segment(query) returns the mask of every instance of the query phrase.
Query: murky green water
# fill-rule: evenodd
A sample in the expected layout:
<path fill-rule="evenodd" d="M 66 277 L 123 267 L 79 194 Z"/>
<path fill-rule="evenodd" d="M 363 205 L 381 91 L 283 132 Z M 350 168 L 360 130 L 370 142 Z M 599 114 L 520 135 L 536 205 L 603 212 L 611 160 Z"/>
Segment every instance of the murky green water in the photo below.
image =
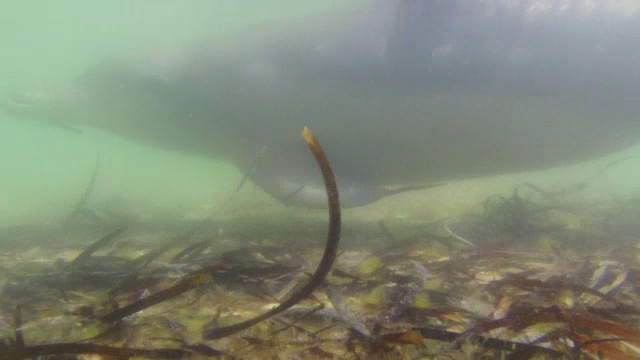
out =
<path fill-rule="evenodd" d="M 37 123 L 23 122 L 0 114 L 0 224 L 8 225 L 57 221 L 74 206 L 90 179 L 96 165 L 96 152 L 100 153 L 99 176 L 89 203 L 93 206 L 156 216 L 199 216 L 231 204 L 241 213 L 242 207 L 282 206 L 249 185 L 238 194 L 232 194 L 242 175 L 235 168 L 213 161 L 141 146 L 102 132 L 89 130 L 82 135 L 59 128 Z M 68 1 L 5 1 L 0 12 L 0 43 L 2 47 L 0 62 L 0 91 L 6 91 L 27 88 L 36 84 L 47 86 L 62 84 L 96 62 L 109 56 L 172 45 L 213 35 L 223 36 L 251 24 L 313 12 L 347 3 L 343 1 L 320 2 L 283 0 L 266 2 L 258 1 L 233 2 L 229 1 L 124 1 L 92 2 Z M 409 216 L 416 213 L 429 213 L 416 210 L 424 207 L 442 209 L 446 213 L 470 204 L 493 192 L 511 187 L 519 178 L 501 177 L 496 180 L 464 181 L 460 188 L 456 185 L 424 192 L 424 196 L 402 195 L 353 211 L 364 216 Z M 592 192 L 612 192 L 632 195 L 639 192 L 640 160 L 632 159 L 611 169 L 593 185 Z M 599 167 L 577 167 L 562 171 L 545 173 L 546 184 L 555 185 L 580 180 L 580 176 L 587 176 Z"/>
<path fill-rule="evenodd" d="M 91 203 L 121 209 L 133 207 L 130 211 L 182 216 L 186 212 L 195 212 L 217 206 L 232 193 L 241 176 L 231 166 L 188 156 L 144 147 L 98 131 L 87 131 L 81 136 L 63 129 L 36 123 L 25 123 L 0 114 L 0 163 L 4 164 L 0 177 L 0 224 L 7 225 L 56 221 L 69 211 L 87 185 L 96 165 L 96 151 L 100 152 L 100 174 Z M 205 36 L 220 36 L 251 24 L 308 13 L 339 5 L 340 2 L 305 2 L 285 0 L 265 2 L 249 1 L 239 3 L 228 1 L 117 1 L 103 2 L 67 1 L 8 1 L 3 3 L 0 13 L 0 42 L 3 48 L 0 60 L 0 90 L 7 91 L 30 87 L 37 83 L 46 86 L 62 84 L 96 62 L 110 56 L 177 44 L 186 41 L 195 41 Z"/>
<path fill-rule="evenodd" d="M 29 358 L 34 347 L 62 341 L 77 347 L 95 344 L 110 346 L 112 350 L 175 348 L 191 355 L 221 350 L 238 358 L 436 358 L 450 350 L 451 358 L 500 357 L 522 344 L 572 357 L 577 353 L 573 341 L 583 341 L 581 349 L 596 357 L 637 356 L 640 282 L 637 215 L 640 211 L 640 145 L 590 162 L 545 171 L 451 182 L 431 189 L 394 195 L 363 207 L 343 210 L 342 237 L 337 257 L 322 285 L 308 290 L 286 314 L 232 336 L 213 339 L 206 330 L 240 322 L 279 305 L 305 285 L 320 261 L 326 236 L 326 211 L 286 207 L 249 183 L 236 191 L 244 174 L 230 164 L 138 144 L 93 128 L 73 129 L 0 115 L 0 358 Z M 224 37 L 249 25 L 299 16 L 353 3 L 348 0 L 303 1 L 297 0 L 136 0 L 4 0 L 0 6 L 0 98 L 4 93 L 40 85 L 53 88 L 65 83 L 96 63 L 110 57 L 194 41 L 210 36 Z M 163 300 L 114 317 L 109 316 L 161 294 Z M 95 216 L 68 218 L 80 203 Z M 537 336 L 548 337 L 543 343 L 534 342 Z"/>

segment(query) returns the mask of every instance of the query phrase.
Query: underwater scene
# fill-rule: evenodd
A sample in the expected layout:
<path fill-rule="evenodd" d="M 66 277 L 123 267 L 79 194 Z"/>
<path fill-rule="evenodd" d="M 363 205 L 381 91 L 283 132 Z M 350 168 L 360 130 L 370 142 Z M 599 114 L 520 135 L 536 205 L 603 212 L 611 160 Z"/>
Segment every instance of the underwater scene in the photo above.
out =
<path fill-rule="evenodd" d="M 636 0 L 410 0 L 256 1 L 190 0 L 32 1 L 4 0 L 0 12 L 0 359 L 633 359 L 640 359 L 640 100 L 640 2 Z"/>

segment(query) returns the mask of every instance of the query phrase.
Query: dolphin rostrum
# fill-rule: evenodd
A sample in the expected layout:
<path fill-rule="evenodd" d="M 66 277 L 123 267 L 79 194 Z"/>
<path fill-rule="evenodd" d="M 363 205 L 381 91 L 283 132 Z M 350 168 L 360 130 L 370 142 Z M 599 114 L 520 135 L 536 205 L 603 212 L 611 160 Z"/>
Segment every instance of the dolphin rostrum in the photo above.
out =
<path fill-rule="evenodd" d="M 106 61 L 83 73 L 68 86 L 53 91 L 24 93 L 4 99 L 3 108 L 17 117 L 30 116 L 65 123 L 99 127 L 140 142 L 232 162 L 262 189 L 285 202 L 307 205 L 325 201 L 319 193 L 321 178 L 297 134 L 304 125 L 310 126 L 322 140 L 335 171 L 346 204 L 361 205 L 385 195 L 387 186 L 425 184 L 464 178 L 560 166 L 621 150 L 640 140 L 640 36 L 640 2 L 632 0 L 381 0 L 320 15 L 256 26 L 226 38 L 211 39 L 179 49 Z"/>

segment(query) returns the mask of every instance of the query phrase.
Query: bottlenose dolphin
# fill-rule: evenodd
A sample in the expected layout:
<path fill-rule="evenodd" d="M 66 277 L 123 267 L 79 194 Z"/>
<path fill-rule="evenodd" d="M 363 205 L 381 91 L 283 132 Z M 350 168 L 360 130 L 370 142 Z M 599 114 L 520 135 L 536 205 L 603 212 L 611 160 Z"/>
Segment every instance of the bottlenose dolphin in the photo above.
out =
<path fill-rule="evenodd" d="M 293 199 L 300 205 L 316 203 L 322 180 L 298 133 L 305 124 L 312 128 L 326 148 L 341 187 L 355 190 L 344 195 L 345 204 L 361 205 L 379 198 L 387 186 L 420 184 L 560 166 L 625 149 L 640 139 L 640 65 L 640 3 L 632 0 L 476 0 L 380 0 L 319 15 L 261 25 L 224 38 L 211 39 L 168 51 L 150 52 L 97 64 L 64 88 L 49 91 L 24 93 L 6 98 L 2 107 L 16 117 L 29 116 L 65 123 L 99 127 L 140 142 L 232 162 L 263 190 L 286 202 Z"/>

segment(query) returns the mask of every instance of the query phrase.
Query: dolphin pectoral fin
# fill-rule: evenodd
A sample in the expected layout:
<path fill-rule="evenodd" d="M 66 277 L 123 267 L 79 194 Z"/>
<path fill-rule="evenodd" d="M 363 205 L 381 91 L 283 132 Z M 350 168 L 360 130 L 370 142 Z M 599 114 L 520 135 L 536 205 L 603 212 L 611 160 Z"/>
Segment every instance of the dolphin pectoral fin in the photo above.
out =
<path fill-rule="evenodd" d="M 464 243 L 473 247 L 477 247 L 477 245 L 472 241 L 465 237 L 461 235 L 456 231 L 452 230 L 453 223 L 445 223 L 444 226 L 445 231 L 453 238 L 463 243 Z"/>
<path fill-rule="evenodd" d="M 5 95 L 0 99 L 0 111 L 6 115 L 13 118 L 18 118 L 23 117 L 23 114 L 27 113 L 31 107 L 31 104 L 27 102 L 21 101 L 22 96 L 15 94 Z"/>
<path fill-rule="evenodd" d="M 258 150 L 252 160 L 251 163 L 244 173 L 239 183 L 236 187 L 235 192 L 239 192 L 243 187 L 246 182 L 255 174 L 257 170 L 258 162 L 264 155 L 266 151 L 266 146 L 264 146 Z"/>
<path fill-rule="evenodd" d="M 58 121 L 49 121 L 45 123 L 52 127 L 56 128 L 76 134 L 81 135 L 84 133 L 81 129 L 62 123 Z"/>
<path fill-rule="evenodd" d="M 255 160 L 251 165 L 244 173 L 241 179 L 236 187 L 234 192 L 239 192 L 244 186 L 244 185 L 250 178 L 255 171 Z"/>
<path fill-rule="evenodd" d="M 297 195 L 305 188 L 305 184 L 303 182 L 299 187 L 289 194 L 286 197 L 281 200 L 283 204 L 288 205 L 286 206 L 292 205 L 291 200 Z"/>
<path fill-rule="evenodd" d="M 3 95 L 0 101 L 0 111 L 12 118 L 19 120 L 25 119 L 31 121 L 42 123 L 76 133 L 83 133 L 80 129 L 68 125 L 69 119 L 69 115 L 68 110 L 78 103 L 85 99 L 83 89 L 79 86 L 70 85 L 60 88 L 36 88 L 26 91 L 12 93 Z"/>
<path fill-rule="evenodd" d="M 31 121 L 38 122 L 52 127 L 57 128 L 77 134 L 82 134 L 82 130 L 68 125 L 57 119 L 52 119 L 46 116 L 43 118 L 38 114 L 41 112 L 45 112 L 48 105 L 46 102 L 40 102 L 36 99 L 31 101 L 28 99 L 21 101 L 17 96 L 7 96 L 0 99 L 0 112 L 6 114 L 8 117 L 19 120 L 25 118 Z"/>
<path fill-rule="evenodd" d="M 444 185 L 446 183 L 435 183 L 431 184 L 427 184 L 413 185 L 404 186 L 392 189 L 384 188 L 381 197 L 384 197 L 410 191 L 416 191 Z"/>

